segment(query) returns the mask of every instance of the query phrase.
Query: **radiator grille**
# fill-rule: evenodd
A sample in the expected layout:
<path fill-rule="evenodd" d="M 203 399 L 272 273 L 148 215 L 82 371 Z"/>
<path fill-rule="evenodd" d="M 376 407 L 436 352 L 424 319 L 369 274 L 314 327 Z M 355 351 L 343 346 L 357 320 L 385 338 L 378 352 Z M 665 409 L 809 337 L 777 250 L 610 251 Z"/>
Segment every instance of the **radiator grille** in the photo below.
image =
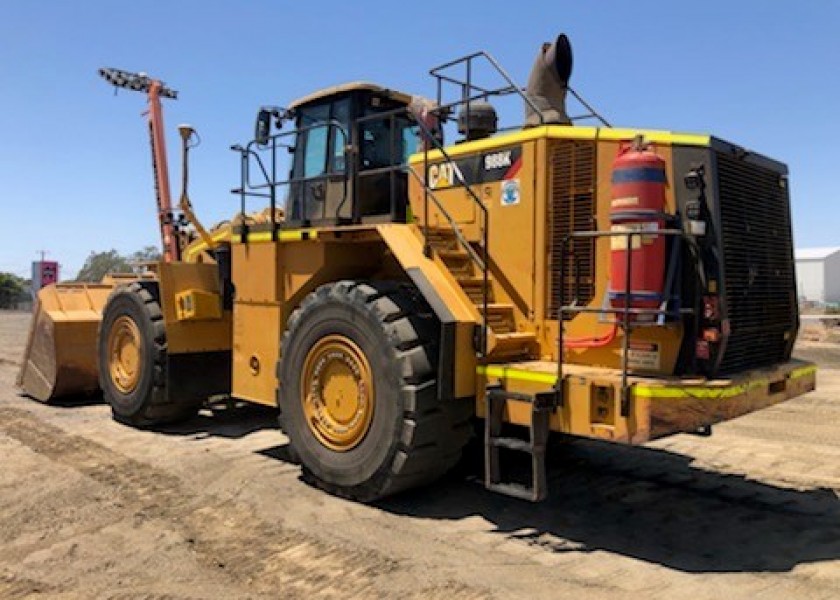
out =
<path fill-rule="evenodd" d="M 724 260 L 725 294 L 731 331 L 720 367 L 721 372 L 731 372 L 768 365 L 789 359 L 791 340 L 797 326 L 797 311 L 788 188 L 778 172 L 718 152 L 717 158 L 719 203 Z"/>
<path fill-rule="evenodd" d="M 566 255 L 561 257 L 561 244 L 566 235 L 576 231 L 588 231 L 596 229 L 594 214 L 596 181 L 595 142 L 565 140 L 554 143 L 550 149 L 550 194 L 548 206 L 551 249 L 549 257 L 550 295 L 548 306 L 548 319 L 557 319 L 561 304 L 571 304 L 575 297 L 579 304 L 588 304 L 595 294 L 595 240 L 573 239 L 566 247 Z M 561 260 L 565 261 L 564 265 L 565 281 L 560 278 Z M 573 315 L 566 315 L 567 320 Z"/>

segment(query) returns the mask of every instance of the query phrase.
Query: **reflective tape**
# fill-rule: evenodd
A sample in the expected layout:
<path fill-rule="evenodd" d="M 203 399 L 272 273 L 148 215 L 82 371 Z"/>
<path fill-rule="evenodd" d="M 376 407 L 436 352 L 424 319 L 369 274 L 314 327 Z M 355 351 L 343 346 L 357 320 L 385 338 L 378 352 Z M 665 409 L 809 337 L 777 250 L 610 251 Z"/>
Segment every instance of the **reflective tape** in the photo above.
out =
<path fill-rule="evenodd" d="M 278 231 L 276 237 L 278 242 L 302 241 L 304 240 L 317 239 L 318 229 L 301 229 L 299 230 L 282 230 Z M 252 232 L 247 234 L 247 243 L 264 243 L 272 241 L 272 235 L 270 231 Z M 241 239 L 241 235 L 233 234 L 231 236 L 233 243 L 243 243 Z"/>
<path fill-rule="evenodd" d="M 770 385 L 771 381 L 765 378 L 760 378 L 739 384 L 721 387 L 707 386 L 680 386 L 631 384 L 634 396 L 640 398 L 686 398 L 725 399 L 735 397 L 746 393 L 754 389 Z M 555 374 L 542 372 L 536 372 L 494 365 L 479 365 L 476 370 L 477 374 L 489 377 L 552 385 L 556 383 L 557 378 Z M 791 370 L 787 376 L 791 380 L 816 374 L 816 365 L 807 365 Z"/>

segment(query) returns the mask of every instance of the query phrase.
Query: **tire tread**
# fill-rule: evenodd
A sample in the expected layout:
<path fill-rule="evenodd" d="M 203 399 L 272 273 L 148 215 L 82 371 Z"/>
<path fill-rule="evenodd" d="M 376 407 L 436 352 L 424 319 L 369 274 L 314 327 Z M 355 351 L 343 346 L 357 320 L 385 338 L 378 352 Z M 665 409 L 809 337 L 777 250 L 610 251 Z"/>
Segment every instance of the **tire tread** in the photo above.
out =
<path fill-rule="evenodd" d="M 154 347 L 153 352 L 154 357 L 152 387 L 147 399 L 136 413 L 129 415 L 119 413 L 112 407 L 113 418 L 119 422 L 141 429 L 178 422 L 190 417 L 198 410 L 200 403 L 192 402 L 172 402 L 169 398 L 167 392 L 167 344 L 165 327 L 161 306 L 155 297 L 140 283 L 135 282 L 125 286 L 120 286 L 111 293 L 108 302 L 120 294 L 135 294 L 141 301 L 145 312 L 152 326 Z M 100 367 L 100 378 L 105 376 Z"/>
<path fill-rule="evenodd" d="M 427 484 L 439 478 L 456 465 L 473 431 L 471 419 L 474 415 L 474 402 L 470 399 L 447 399 L 442 401 L 438 398 L 436 375 L 436 346 L 439 335 L 439 322 L 421 296 L 406 283 L 387 281 L 341 281 L 322 286 L 309 295 L 291 315 L 282 342 L 283 347 L 292 340 L 304 311 L 312 310 L 322 299 L 331 298 L 363 306 L 378 323 L 390 341 L 402 381 L 403 420 L 401 429 L 392 441 L 394 446 L 392 455 L 367 482 L 351 487 L 339 486 L 321 479 L 303 464 L 302 468 L 305 480 L 335 495 L 367 503 L 412 488 Z M 281 412 L 281 427 L 289 431 Z M 278 363 L 278 375 L 283 371 Z M 278 388 L 278 406 L 281 392 Z"/>

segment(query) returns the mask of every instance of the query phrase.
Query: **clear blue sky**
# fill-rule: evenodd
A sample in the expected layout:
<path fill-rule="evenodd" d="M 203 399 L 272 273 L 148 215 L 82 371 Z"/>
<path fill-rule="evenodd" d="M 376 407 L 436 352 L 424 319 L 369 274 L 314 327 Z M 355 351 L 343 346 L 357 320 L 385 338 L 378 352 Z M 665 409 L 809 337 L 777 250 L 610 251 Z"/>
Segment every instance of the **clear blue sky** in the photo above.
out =
<path fill-rule="evenodd" d="M 616 125 L 712 133 L 787 162 L 790 166 L 796 243 L 800 246 L 840 245 L 840 117 L 840 2 L 725 1 L 543 2 L 508 3 L 450 2 L 398 3 L 249 1 L 85 2 L 0 0 L 0 213 L 4 230 L 0 269 L 25 275 L 41 248 L 63 265 L 63 277 L 73 277 L 89 252 L 111 249 L 127 253 L 158 241 L 147 138 L 141 116 L 145 97 L 128 91 L 117 96 L 95 73 L 102 65 L 148 72 L 181 91 L 180 100 L 165 105 L 174 189 L 178 187 L 177 123 L 190 122 L 200 131 L 204 143 L 193 154 L 191 198 L 206 223 L 233 215 L 237 202 L 227 191 L 238 183 L 238 162 L 228 145 L 250 139 L 256 108 L 262 104 L 283 104 L 320 87 L 360 78 L 432 97 L 435 93 L 427 69 L 462 53 L 485 48 L 523 84 L 539 44 L 564 30 L 571 37 L 576 60 L 572 83 Z"/>

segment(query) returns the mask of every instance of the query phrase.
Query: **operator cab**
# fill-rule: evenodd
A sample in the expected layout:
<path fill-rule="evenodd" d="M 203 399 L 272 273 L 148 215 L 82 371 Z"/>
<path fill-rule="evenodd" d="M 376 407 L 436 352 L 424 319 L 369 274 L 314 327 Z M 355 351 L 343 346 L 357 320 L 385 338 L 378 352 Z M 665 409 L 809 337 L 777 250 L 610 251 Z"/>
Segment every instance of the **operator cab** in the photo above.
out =
<path fill-rule="evenodd" d="M 407 109 L 413 97 L 369 83 L 355 82 L 322 90 L 293 102 L 283 116 L 294 121 L 294 132 L 283 132 L 274 136 L 263 137 L 263 141 L 288 136 L 283 143 L 292 155 L 288 182 L 275 182 L 275 186 L 286 183 L 285 220 L 280 226 L 293 228 L 374 222 L 406 222 L 408 186 L 405 167 L 408 158 L 418 147 L 418 130 Z"/>

